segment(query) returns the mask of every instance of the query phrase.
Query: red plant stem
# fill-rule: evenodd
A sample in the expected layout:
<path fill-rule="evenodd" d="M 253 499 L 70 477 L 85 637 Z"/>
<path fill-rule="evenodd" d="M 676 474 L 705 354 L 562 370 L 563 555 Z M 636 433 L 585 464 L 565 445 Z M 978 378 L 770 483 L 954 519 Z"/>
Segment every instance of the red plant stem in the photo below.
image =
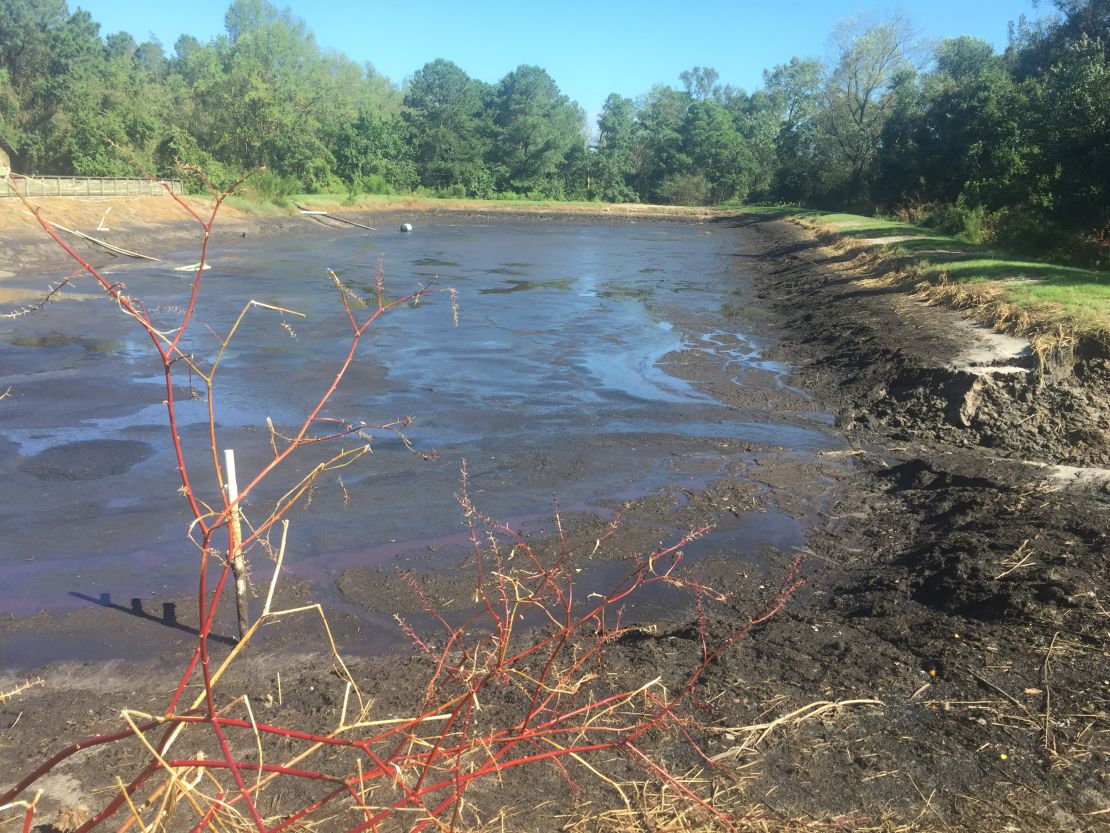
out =
<path fill-rule="evenodd" d="M 204 234 L 196 276 L 192 282 L 190 296 L 183 319 L 175 336 L 166 351 L 171 354 L 175 352 L 194 313 L 208 252 L 213 224 L 223 201 L 223 197 L 217 197 L 208 221 L 200 223 L 204 229 Z M 177 199 L 179 205 L 186 206 L 182 200 Z M 199 216 L 194 212 L 190 212 L 195 217 L 200 220 Z"/>
<path fill-rule="evenodd" d="M 200 658 L 199 643 L 193 653 L 187 665 L 184 673 L 181 677 L 177 687 L 164 713 L 166 717 L 173 715 L 180 698 L 183 694 L 188 681 L 191 677 Z"/>
<path fill-rule="evenodd" d="M 218 602 L 230 572 L 230 564 L 226 563 L 220 578 L 213 592 L 211 608 L 207 616 L 205 614 L 205 587 L 207 579 L 207 563 L 209 534 L 207 532 L 202 540 L 202 549 L 199 585 L 199 628 L 198 643 L 164 714 L 167 719 L 173 715 L 180 698 L 199 661 L 206 655 L 206 643 L 211 631 Z"/>
<path fill-rule="evenodd" d="M 394 810 L 421 801 L 422 796 L 439 790 L 452 788 L 451 794 L 437 807 L 430 810 L 433 816 L 442 813 L 452 802 L 456 802 L 473 778 L 540 759 L 554 759 L 591 750 L 624 747 L 633 748 L 624 740 L 577 746 L 561 750 L 554 750 L 509 760 L 502 760 L 509 750 L 519 742 L 532 741 L 542 735 L 570 733 L 618 731 L 624 733 L 628 731 L 613 727 L 595 726 L 562 726 L 579 715 L 595 713 L 614 702 L 627 698 L 628 693 L 616 695 L 558 716 L 527 731 L 520 727 L 515 737 L 506 732 L 495 734 L 480 743 L 502 742 L 502 746 L 494 756 L 494 761 L 474 773 L 462 775 L 460 763 L 462 753 L 475 745 L 464 736 L 457 746 L 449 749 L 442 745 L 442 741 L 450 730 L 450 725 L 444 727 L 432 752 L 413 756 L 414 760 L 422 760 L 426 772 L 434 760 L 450 755 L 456 758 L 451 779 L 424 787 L 423 778 L 415 791 L 405 788 L 406 796 L 394 805 Z M 785 583 L 783 589 L 765 611 L 752 619 L 750 624 L 722 642 L 706 660 L 710 661 L 730 644 L 748 632 L 754 625 L 765 621 L 780 610 L 789 596 L 800 584 L 796 581 Z M 364 781 L 391 772 L 385 763 L 375 758 L 379 766 L 378 770 L 364 775 Z M 647 725 L 655 725 L 673 709 L 673 704 L 662 706 L 659 714 Z M 380 813 L 361 827 L 365 830 L 374 829 L 384 816 Z M 228 721 L 218 718 L 224 724 L 244 728 L 252 726 L 244 721 Z M 488 683 L 490 676 L 485 676 L 472 686 L 475 692 Z M 367 741 L 357 744 L 373 757 Z M 346 790 L 337 790 L 326 800 L 332 800 Z M 267 726 L 263 731 L 274 728 L 279 735 L 287 730 Z M 399 766 L 407 757 L 400 759 L 394 758 L 393 762 Z M 689 797 L 701 803 L 697 796 L 691 793 Z M 660 777 L 671 778 L 663 770 Z M 326 741 L 335 741 L 340 739 L 322 739 Z M 244 765 L 249 769 L 255 765 Z"/>
<path fill-rule="evenodd" d="M 572 754 L 579 754 L 616 748 L 619 744 L 613 743 L 602 743 L 576 746 L 562 749 L 555 749 L 506 761 L 492 761 L 460 777 L 466 783 L 481 777 L 520 766 Z M 347 833 L 362 833 L 389 816 L 395 811 L 416 802 L 424 795 L 432 794 L 455 784 L 457 780 L 454 776 L 425 787 L 417 794 L 402 799 L 370 820 L 352 829 Z"/>
<path fill-rule="evenodd" d="M 197 825 L 193 827 L 190 833 L 202 833 L 212 821 L 223 800 L 224 796 L 224 792 L 219 792 L 205 814 Z"/>
<path fill-rule="evenodd" d="M 204 224 L 205 232 L 201 255 L 201 264 L 191 286 L 190 296 L 182 321 L 169 345 L 164 347 L 145 310 L 137 307 L 114 285 L 108 283 L 101 274 L 63 241 L 43 219 L 38 209 L 32 209 L 34 216 L 44 230 L 87 271 L 96 279 L 124 310 L 132 315 L 148 333 L 163 364 L 166 392 L 166 406 L 172 442 L 184 491 L 202 535 L 203 547 L 199 602 L 199 624 L 198 647 L 204 678 L 205 694 L 210 716 L 216 715 L 212 692 L 207 643 L 213 615 L 205 617 L 206 573 L 205 567 L 210 543 L 210 530 L 191 487 L 177 424 L 173 387 L 173 362 L 170 357 L 175 353 L 195 310 L 213 222 L 222 200 L 217 199 L 210 220 Z M 259 833 L 265 833 L 265 826 L 247 790 L 226 739 L 214 722 L 213 729 L 234 779 L 239 787 Z M 357 339 L 337 379 L 310 416 L 298 437 L 303 437 L 311 421 L 334 391 L 352 358 Z M 213 598 L 212 614 L 227 573 L 226 568 Z M 190 674 L 195 664 L 190 662 Z M 292 453 L 293 445 L 285 453 Z"/>
<path fill-rule="evenodd" d="M 316 801 L 299 809 L 271 828 L 269 833 L 281 833 L 321 807 L 324 806 L 347 791 L 347 786 L 344 784 Z"/>
<path fill-rule="evenodd" d="M 309 429 L 336 390 L 353 362 L 362 337 L 371 325 L 384 313 L 400 305 L 408 302 L 426 293 L 425 289 L 393 301 L 377 309 L 361 326 L 356 328 L 347 354 L 327 389 L 309 413 L 289 445 L 264 467 L 245 487 L 241 487 L 239 497 L 240 502 L 268 475 L 297 448 L 306 435 Z M 257 530 L 241 543 L 244 548 L 259 537 L 261 530 Z M 276 521 L 279 516 L 275 516 L 272 520 Z"/>
<path fill-rule="evenodd" d="M 538 710 L 537 705 L 543 692 L 543 686 L 556 660 L 561 653 L 572 631 L 569 623 L 561 633 L 559 640 L 554 645 L 539 677 L 538 683 L 535 687 L 528 712 L 521 724 L 523 730 L 536 714 Z M 544 703 L 549 702 L 550 698 L 545 698 Z M 570 616 L 568 611 L 568 620 Z"/>
<path fill-rule="evenodd" d="M 208 644 L 208 636 L 212 620 L 211 614 L 201 630 L 199 641 L 201 664 L 204 682 L 204 692 L 212 727 L 228 767 L 259 833 L 266 833 L 266 827 L 242 777 L 239 764 L 235 760 L 225 735 L 219 726 L 212 687 L 211 672 L 209 665 Z M 226 581 L 230 566 L 230 559 L 225 563 L 218 590 Z M 209 537 L 206 533 L 204 540 L 206 554 Z M 204 595 L 202 584 L 201 591 L 202 600 Z M 213 606 L 213 614 L 215 609 L 215 600 Z"/>
<path fill-rule="evenodd" d="M 589 730 L 606 731 L 621 731 L 610 727 L 581 726 L 577 727 L 557 726 L 580 714 L 595 713 L 610 703 L 626 698 L 628 694 L 618 694 L 598 703 L 591 704 L 569 713 L 561 715 L 526 732 L 523 725 L 517 730 L 522 733 L 517 737 L 511 737 L 506 733 L 498 733 L 484 742 L 502 741 L 504 745 L 495 755 L 500 759 L 517 743 L 539 737 L 541 733 L 561 733 L 574 731 L 578 733 Z M 451 726 L 447 726 L 443 730 L 432 752 L 416 756 L 424 762 L 425 771 L 437 757 L 451 753 L 456 759 L 452 781 L 424 787 L 423 776 L 418 783 L 416 795 L 409 795 L 394 807 L 398 808 L 431 791 L 453 785 L 454 789 L 452 795 L 434 811 L 433 815 L 440 813 L 449 804 L 457 799 L 472 779 L 472 776 L 463 776 L 458 761 L 461 754 L 469 745 L 465 738 L 452 750 L 443 747 L 441 743 Z M 730 644 L 748 631 L 754 623 L 765 621 L 782 607 L 787 597 L 797 587 L 796 583 L 786 587 L 769 609 L 753 620 L 752 624 L 738 632 L 724 642 Z M 627 741 L 617 741 L 540 753 L 539 758 L 557 758 L 572 753 L 589 749 L 612 748 L 625 745 Z M 506 761 L 498 760 L 493 765 L 497 771 L 537 759 L 534 754 Z M 655 725 L 673 709 L 673 704 L 664 707 L 654 720 L 649 721 L 649 725 Z M 474 684 L 473 690 L 477 691 L 485 685 L 490 677 L 486 677 Z M 573 623 L 558 636 L 564 639 L 573 627 Z M 382 819 L 380 814 L 367 822 L 372 826 Z M 619 599 L 624 593 L 616 592 L 610 596 Z M 727 646 L 723 643 L 718 648 L 718 653 Z M 488 766 L 481 769 L 479 773 L 490 770 Z M 705 659 L 710 662 L 715 657 L 711 655 Z M 374 777 L 369 773 L 365 778 Z M 362 829 L 371 829 L 364 825 Z M 535 713 L 535 707 L 530 713 Z"/>
<path fill-rule="evenodd" d="M 202 512 L 193 495 L 188 480 L 172 405 L 172 387 L 169 383 L 170 367 L 168 360 L 168 352 L 164 350 L 157 333 L 146 314 L 134 305 L 128 297 L 122 294 L 121 285 L 109 283 L 94 267 L 72 249 L 42 217 L 39 209 L 24 201 L 38 223 L 54 241 L 58 245 L 100 284 L 103 289 L 114 299 L 124 311 L 136 319 L 151 339 L 155 346 L 166 370 L 168 393 L 167 405 L 172 438 L 177 459 L 178 469 L 181 474 L 185 491 L 194 515 L 203 527 Z M 192 296 L 195 303 L 195 290 Z"/>
<path fill-rule="evenodd" d="M 697 754 L 704 760 L 707 765 L 717 768 L 721 768 L 721 764 L 715 761 L 706 754 L 690 734 L 687 727 L 682 722 L 676 721 L 675 725 L 679 732 L 685 737 L 687 741 Z M 657 705 L 662 706 L 653 696 L 651 701 Z M 701 724 L 695 723 L 698 728 L 703 728 Z"/>
<path fill-rule="evenodd" d="M 472 698 L 468 698 L 457 706 L 451 716 L 442 728 L 429 752 L 421 756 L 426 763 L 413 788 L 414 791 L 419 791 L 423 784 L 438 756 L 437 755 L 460 714 L 460 710 L 465 710 L 468 703 L 472 703 Z M 465 733 L 460 743 L 460 749 L 465 745 Z"/>
<path fill-rule="evenodd" d="M 468 784 L 478 777 L 536 761 L 558 759 L 571 754 L 622 747 L 633 750 L 637 757 L 645 757 L 627 740 L 585 744 L 504 760 L 504 756 L 517 744 L 550 734 L 616 731 L 638 736 L 638 731 L 600 726 L 565 726 L 576 717 L 596 713 L 610 704 L 629 697 L 626 692 L 557 716 L 551 720 L 533 727 L 514 736 L 506 732 L 496 733 L 481 743 L 501 742 L 503 746 L 495 753 L 491 753 L 494 760 L 470 773 L 463 774 L 458 763 L 461 752 L 476 745 L 464 739 L 454 748 L 447 748 L 438 743 L 434 747 L 435 752 L 413 756 L 423 761 L 426 767 L 436 758 L 451 755 L 457 759 L 451 778 L 429 785 L 422 784 L 416 792 L 405 787 L 406 795 L 389 809 L 381 812 L 355 830 L 374 830 L 378 823 L 399 809 L 422 801 L 422 796 L 450 788 L 451 793 L 429 812 L 432 817 L 437 816 L 460 797 Z M 730 645 L 750 631 L 755 625 L 766 621 L 778 612 L 800 584 L 797 580 L 787 582 L 769 607 L 752 619 L 749 624 L 724 640 L 705 658 L 680 695 L 688 691 L 706 666 Z M 643 725 L 654 726 L 673 711 L 674 701 L 670 705 L 661 706 L 660 713 Z M 652 762 L 644 760 L 646 765 L 659 776 L 681 788 L 671 776 Z M 385 763 L 375 758 L 379 766 L 378 772 L 365 773 L 364 780 L 390 771 Z M 680 791 L 711 812 L 717 813 L 687 788 Z M 474 684 L 475 692 L 488 683 L 490 677 L 486 676 Z M 450 728 L 445 727 L 440 736 L 441 741 Z M 400 765 L 404 759 L 395 759 L 393 763 Z M 577 622 L 589 621 L 587 616 Z M 336 791 L 331 799 L 343 792 Z M 566 637 L 564 631 L 556 637 Z M 246 726 L 245 722 L 240 721 L 236 724 Z M 726 825 L 727 820 L 717 814 Z M 613 593 L 615 599 L 622 593 Z"/>
<path fill-rule="evenodd" d="M 587 612 L 581 616 L 568 627 L 572 630 L 576 629 L 591 620 L 599 620 L 600 614 L 635 591 L 641 585 L 669 577 L 674 564 L 661 576 L 654 576 L 648 579 L 643 578 L 649 564 L 644 563 L 628 576 L 612 591 Z M 560 632 L 549 638 L 535 643 L 506 659 L 505 665 L 513 665 L 530 655 L 545 648 L 549 643 L 560 636 Z M 706 526 L 686 536 L 674 545 L 658 551 L 651 556 L 651 560 L 664 558 L 676 552 L 692 539 L 708 531 L 710 527 Z"/>
<path fill-rule="evenodd" d="M 475 550 L 475 560 L 477 576 L 476 585 L 479 590 L 484 605 L 490 617 L 496 622 L 499 641 L 504 641 L 506 625 L 510 614 L 508 599 L 504 588 L 503 579 L 498 582 L 503 602 L 504 618 L 494 611 L 493 607 L 484 588 L 485 579 L 482 556 L 482 549 L 474 526 L 470 523 L 469 536 Z"/>
<path fill-rule="evenodd" d="M 656 727 L 664 716 L 673 716 L 674 708 L 685 696 L 691 692 L 703 673 L 724 651 L 749 634 L 754 627 L 767 621 L 779 612 L 797 589 L 804 585 L 806 580 L 795 578 L 800 561 L 797 557 L 789 569 L 781 589 L 772 602 L 762 613 L 751 619 L 747 625 L 734 632 L 721 641 L 704 659 L 702 663 L 693 671 L 687 681 L 671 701 L 650 721 L 644 724 L 631 736 L 632 741 Z"/>
<path fill-rule="evenodd" d="M 137 789 L 155 772 L 160 768 L 160 764 L 155 760 L 148 764 L 121 792 L 116 795 L 100 813 L 91 818 L 75 830 L 73 833 L 86 833 L 114 814 Z"/>
<path fill-rule="evenodd" d="M 263 723 L 257 723 L 236 719 L 220 717 L 212 718 L 205 716 L 198 716 L 175 715 L 165 718 L 166 723 L 183 723 L 194 724 L 218 722 L 221 726 L 254 730 L 264 733 L 316 743 L 343 747 L 360 748 L 363 742 L 329 736 L 318 735 Z"/>
<path fill-rule="evenodd" d="M 677 779 L 672 776 L 632 743 L 627 743 L 624 748 L 641 761 L 643 766 L 653 772 L 667 783 L 714 816 L 731 831 L 735 831 L 735 827 L 731 824 L 727 818 Z"/>
<path fill-rule="evenodd" d="M 270 829 L 270 833 L 283 830 L 341 795 L 345 792 L 350 795 L 357 805 L 361 805 L 362 799 L 354 790 L 349 780 L 333 779 L 337 781 L 342 781 L 342 785 L 318 800 L 301 808 Z M 227 803 L 234 803 L 238 796 Z"/>
<path fill-rule="evenodd" d="M 168 767 L 176 768 L 191 767 L 213 769 L 247 770 L 252 771 L 272 772 L 285 775 L 340 784 L 346 783 L 343 778 L 328 775 L 316 771 L 296 769 L 273 764 L 257 764 L 239 761 L 229 762 L 212 759 L 177 759 L 165 762 Z"/>
<path fill-rule="evenodd" d="M 133 736 L 134 732 L 129 728 L 119 731 L 85 738 L 57 752 L 0 797 L 0 804 L 7 804 L 11 802 L 29 786 L 64 760 L 82 750 L 117 741 Z M 140 731 L 145 732 L 162 725 L 162 721 L 156 720 L 137 725 Z"/>
<path fill-rule="evenodd" d="M 460 741 L 458 745 L 458 751 L 455 757 L 454 770 L 456 778 L 455 795 L 459 798 L 455 803 L 450 827 L 453 830 L 457 828 L 458 818 L 462 808 L 462 798 L 467 786 L 462 780 L 462 762 L 463 750 L 467 743 L 473 711 L 473 700 L 467 702 L 467 713 L 462 726 Z M 413 833 L 418 833 L 422 826 L 414 829 Z"/>
<path fill-rule="evenodd" d="M 455 748 L 442 750 L 439 759 L 453 755 L 457 762 L 452 768 L 453 778 L 424 789 L 406 787 L 403 782 L 397 782 L 407 795 L 395 807 L 420 802 L 421 796 L 441 790 L 454 784 L 455 790 L 440 808 L 428 811 L 434 815 L 460 796 L 475 778 L 468 775 L 462 775 L 460 763 L 462 754 L 476 744 L 463 741 Z M 351 794 L 350 781 L 316 772 L 269 765 L 239 763 L 243 769 L 267 771 L 335 783 L 341 782 L 346 786 L 336 789 L 315 803 L 288 817 L 271 829 L 269 833 L 279 833 L 297 821 L 345 792 Z M 587 745 L 582 745 L 512 760 L 497 762 L 480 770 L 478 776 L 542 759 L 554 759 L 575 753 L 616 748 L 624 745 L 623 740 Z M 383 776 L 395 778 L 395 770 L 379 759 L 369 750 L 365 750 L 377 765 L 376 769 L 363 774 L 362 781 Z M 542 734 L 572 733 L 579 736 L 583 731 L 608 732 L 621 732 L 626 731 L 615 727 L 593 727 L 573 726 L 546 732 Z M 228 766 L 224 761 L 176 760 L 167 763 L 173 767 L 202 766 L 227 770 Z M 493 757 L 502 757 L 519 742 L 532 740 L 540 734 L 529 734 L 516 737 L 500 737 L 506 742 Z M 252 724 L 242 721 L 220 720 L 226 725 L 233 724 L 245 728 L 251 728 Z M 423 759 L 426 765 L 433 763 L 436 756 L 425 753 L 412 758 Z M 285 730 L 258 725 L 259 731 L 274 730 L 278 734 L 286 734 Z M 406 764 L 408 757 L 393 760 L 397 767 Z M 380 815 L 372 820 L 375 825 L 383 819 Z M 480 743 L 493 742 L 492 737 Z"/>
<path fill-rule="evenodd" d="M 452 831 L 456 830 L 457 816 L 460 808 L 461 788 L 457 790 L 442 800 L 441 803 L 429 812 L 429 817 L 415 825 L 409 833 L 421 833 L 428 825 L 436 822 L 438 818 L 448 806 L 454 805 L 454 811 L 451 823 L 447 829 Z M 442 829 L 443 826 L 441 822 L 438 826 Z"/>

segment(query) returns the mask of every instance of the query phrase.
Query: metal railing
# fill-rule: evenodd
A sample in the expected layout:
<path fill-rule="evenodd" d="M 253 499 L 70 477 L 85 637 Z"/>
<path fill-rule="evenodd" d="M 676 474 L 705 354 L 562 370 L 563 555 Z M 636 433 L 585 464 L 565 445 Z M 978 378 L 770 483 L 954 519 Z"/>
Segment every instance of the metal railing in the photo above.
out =
<path fill-rule="evenodd" d="M 168 193 L 161 183 L 139 178 L 48 176 L 24 176 L 12 173 L 12 177 L 21 191 L 28 197 L 62 196 L 69 197 L 152 196 L 162 195 Z M 15 191 L 6 180 L 0 180 L 0 198 L 17 196 Z M 176 195 L 182 193 L 182 181 L 167 179 L 166 183 Z"/>

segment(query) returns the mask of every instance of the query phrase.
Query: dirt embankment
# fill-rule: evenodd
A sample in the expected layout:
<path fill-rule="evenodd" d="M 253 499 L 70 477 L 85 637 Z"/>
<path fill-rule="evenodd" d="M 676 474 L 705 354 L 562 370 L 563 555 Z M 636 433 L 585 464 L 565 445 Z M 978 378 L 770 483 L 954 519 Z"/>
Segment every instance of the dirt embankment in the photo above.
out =
<path fill-rule="evenodd" d="M 1105 831 L 1110 829 L 1110 608 L 1108 473 L 1090 465 L 1106 463 L 1106 356 L 1036 357 L 1019 344 L 985 339 L 994 347 L 968 355 L 969 332 L 955 313 L 927 306 L 865 270 L 852 254 L 823 248 L 812 234 L 782 221 L 744 216 L 720 221 L 717 230 L 738 235 L 738 250 L 755 275 L 760 302 L 782 340 L 778 358 L 792 362 L 795 378 L 836 415 L 847 447 L 806 461 L 783 454 L 772 481 L 751 489 L 739 480 L 721 481 L 679 503 L 657 495 L 628 508 L 627 523 L 604 546 L 628 553 L 688 525 L 759 507 L 790 511 L 783 497 L 820 480 L 830 497 L 806 535 L 805 588 L 739 647 L 711 663 L 699 680 L 684 731 L 716 760 L 709 762 L 683 741 L 653 751 L 674 772 L 684 772 L 744 830 L 977 831 Z M 476 807 L 516 830 L 558 830 L 583 819 L 577 830 L 649 830 L 676 823 L 662 797 L 624 781 L 639 776 L 616 754 L 605 763 L 637 804 L 606 827 L 598 813 L 621 803 L 615 791 L 580 768 L 531 767 L 506 776 L 501 790 L 475 796 Z M 54 671 L 47 686 L 0 705 L 0 727 L 21 722 L 0 751 L 0 771 L 12 771 L 73 739 L 74 700 L 97 704 L 79 717 L 83 731 L 117 729 L 120 703 L 156 710 L 160 699 L 140 678 L 151 670 L 126 666 L 110 675 L 91 667 Z M 614 641 L 598 671 L 598 687 L 643 678 L 649 668 L 674 692 L 698 661 L 701 642 L 736 630 L 766 594 L 727 555 L 699 563 L 697 575 L 735 593 L 730 604 L 706 611 L 703 634 L 687 608 Z M 344 700 L 342 680 L 289 655 L 251 660 L 229 686 L 264 704 L 268 722 L 319 727 L 333 724 Z M 379 717 L 407 714 L 427 662 L 392 658 L 361 663 L 355 673 L 378 698 Z M 85 794 L 105 784 L 102 767 L 126 757 L 118 752 L 84 758 L 66 775 Z M 566 538 L 591 544 L 602 533 L 595 519 L 567 519 Z M 438 605 L 473 591 L 438 577 L 425 582 Z M 364 580 L 350 574 L 338 587 L 354 604 Z M 697 813 L 685 816 L 689 830 L 724 829 Z"/>
<path fill-rule="evenodd" d="M 198 223 L 169 196 L 74 198 L 60 197 L 37 198 L 33 201 L 45 220 L 102 240 L 114 246 L 155 257 L 163 255 L 168 251 L 187 247 L 203 239 L 203 231 Z M 6 273 L 21 273 L 70 268 L 73 262 L 47 234 L 24 204 L 16 198 L 0 199 L 0 270 Z M 96 267 L 120 257 L 67 231 L 54 227 L 61 238 Z M 245 215 L 226 207 L 219 230 L 220 235 L 242 235 Z M 184 197 L 186 203 L 204 218 L 212 204 Z"/>
<path fill-rule="evenodd" d="M 834 410 L 856 456 L 856 471 L 808 542 L 829 569 L 822 571 L 809 615 L 825 634 L 780 643 L 789 625 L 776 622 L 754 649 L 778 669 L 771 678 L 797 678 L 799 668 L 818 668 L 809 685 L 835 691 L 868 675 L 889 705 L 883 718 L 848 729 L 849 738 L 819 735 L 841 752 L 817 780 L 803 779 L 830 806 L 874 809 L 884 791 L 895 806 L 920 791 L 918 828 L 925 830 L 1110 830 L 1110 594 L 1110 471 L 1097 467 L 1108 461 L 1108 356 L 1094 348 L 1085 353 L 1063 347 L 1040 358 L 1020 344 L 990 336 L 997 349 L 968 354 L 968 325 L 951 310 L 930 307 L 883 279 L 886 263 L 823 246 L 812 232 L 778 221 L 751 216 L 727 222 L 742 230 L 759 261 L 761 297 L 780 327 L 784 356 L 794 362 L 796 375 Z"/>
<path fill-rule="evenodd" d="M 754 217 L 736 221 L 739 226 L 753 230 L 781 263 L 765 281 L 764 294 L 781 317 L 785 343 L 802 359 L 807 383 L 821 387 L 838 409 L 840 424 L 848 430 L 876 430 L 903 437 L 922 437 L 964 447 L 982 447 L 1003 455 L 1056 464 L 1095 466 L 1110 464 L 1110 353 L 1104 344 L 1062 332 L 1055 338 L 1024 339 L 1007 336 L 922 302 L 912 291 L 912 283 L 890 279 L 905 264 L 895 255 L 878 255 L 852 242 L 839 245 L 799 225 Z"/>

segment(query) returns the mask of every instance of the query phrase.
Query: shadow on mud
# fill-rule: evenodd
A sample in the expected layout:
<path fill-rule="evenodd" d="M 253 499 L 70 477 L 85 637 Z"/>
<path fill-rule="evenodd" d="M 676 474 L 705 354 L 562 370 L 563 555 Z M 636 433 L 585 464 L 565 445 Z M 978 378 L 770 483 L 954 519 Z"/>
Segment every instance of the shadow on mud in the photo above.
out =
<path fill-rule="evenodd" d="M 94 604 L 128 614 L 143 620 L 156 623 L 170 628 L 188 633 L 194 636 L 199 636 L 199 632 L 196 628 L 180 623 L 177 619 L 176 604 L 172 602 L 162 602 L 162 616 L 146 612 L 141 598 L 132 598 L 128 607 L 112 601 L 110 593 L 102 593 L 96 597 L 76 591 L 70 591 L 68 595 Z M 226 645 L 233 646 L 237 643 L 235 639 L 224 635 L 210 634 L 209 639 Z"/>

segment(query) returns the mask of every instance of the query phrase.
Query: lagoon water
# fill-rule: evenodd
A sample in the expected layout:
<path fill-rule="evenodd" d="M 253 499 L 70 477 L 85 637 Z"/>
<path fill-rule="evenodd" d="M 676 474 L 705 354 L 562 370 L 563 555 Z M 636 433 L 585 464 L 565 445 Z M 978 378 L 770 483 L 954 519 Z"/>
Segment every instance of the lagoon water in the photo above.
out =
<path fill-rule="evenodd" d="M 455 498 L 461 461 L 467 459 L 474 499 L 489 515 L 525 522 L 548 515 L 554 495 L 564 509 L 600 508 L 661 489 L 698 488 L 727 465 L 715 438 L 775 445 L 809 454 L 832 446 L 823 415 L 761 413 L 675 375 L 676 363 L 701 356 L 727 384 L 775 390 L 786 385 L 786 369 L 766 359 L 759 321 L 736 316 L 751 303 L 750 282 L 736 235 L 711 225 L 667 223 L 597 225 L 586 222 L 483 222 L 429 216 L 410 234 L 319 230 L 315 233 L 248 239 L 214 249 L 186 346 L 204 364 L 250 299 L 300 312 L 304 318 L 255 307 L 246 315 L 223 360 L 213 396 L 220 448 L 236 449 L 240 485 L 250 481 L 271 455 L 266 420 L 288 433 L 324 392 L 350 341 L 350 328 L 327 270 L 333 269 L 356 295 L 372 300 L 380 257 L 389 298 L 426 283 L 433 291 L 418 304 L 392 311 L 373 326 L 325 415 L 373 425 L 412 416 L 407 436 L 418 452 L 437 452 L 434 462 L 415 457 L 392 432 L 371 429 L 373 454 L 318 479 L 309 509 L 292 513 L 288 562 L 294 573 L 326 586 L 346 567 L 391 558 L 402 551 L 431 551 L 462 529 Z M 197 564 L 168 441 L 160 366 L 144 334 L 84 278 L 75 294 L 34 314 L 0 322 L 0 391 L 12 389 L 0 406 L 0 581 L 3 609 L 19 616 L 43 609 L 63 612 L 99 599 L 170 598 L 192 589 Z M 192 277 L 171 268 L 196 261 L 196 252 L 182 252 L 167 264 L 116 266 L 108 270 L 170 330 L 179 318 Z M 204 388 L 180 366 L 177 377 L 181 430 L 198 492 L 214 501 Z M 250 498 L 247 519 L 262 520 L 268 505 L 320 458 L 314 449 Z M 763 544 L 800 545 L 800 529 L 787 522 L 762 526 Z M 32 288 L 55 276 L 19 279 Z M 447 288 L 457 290 L 457 325 Z"/>

